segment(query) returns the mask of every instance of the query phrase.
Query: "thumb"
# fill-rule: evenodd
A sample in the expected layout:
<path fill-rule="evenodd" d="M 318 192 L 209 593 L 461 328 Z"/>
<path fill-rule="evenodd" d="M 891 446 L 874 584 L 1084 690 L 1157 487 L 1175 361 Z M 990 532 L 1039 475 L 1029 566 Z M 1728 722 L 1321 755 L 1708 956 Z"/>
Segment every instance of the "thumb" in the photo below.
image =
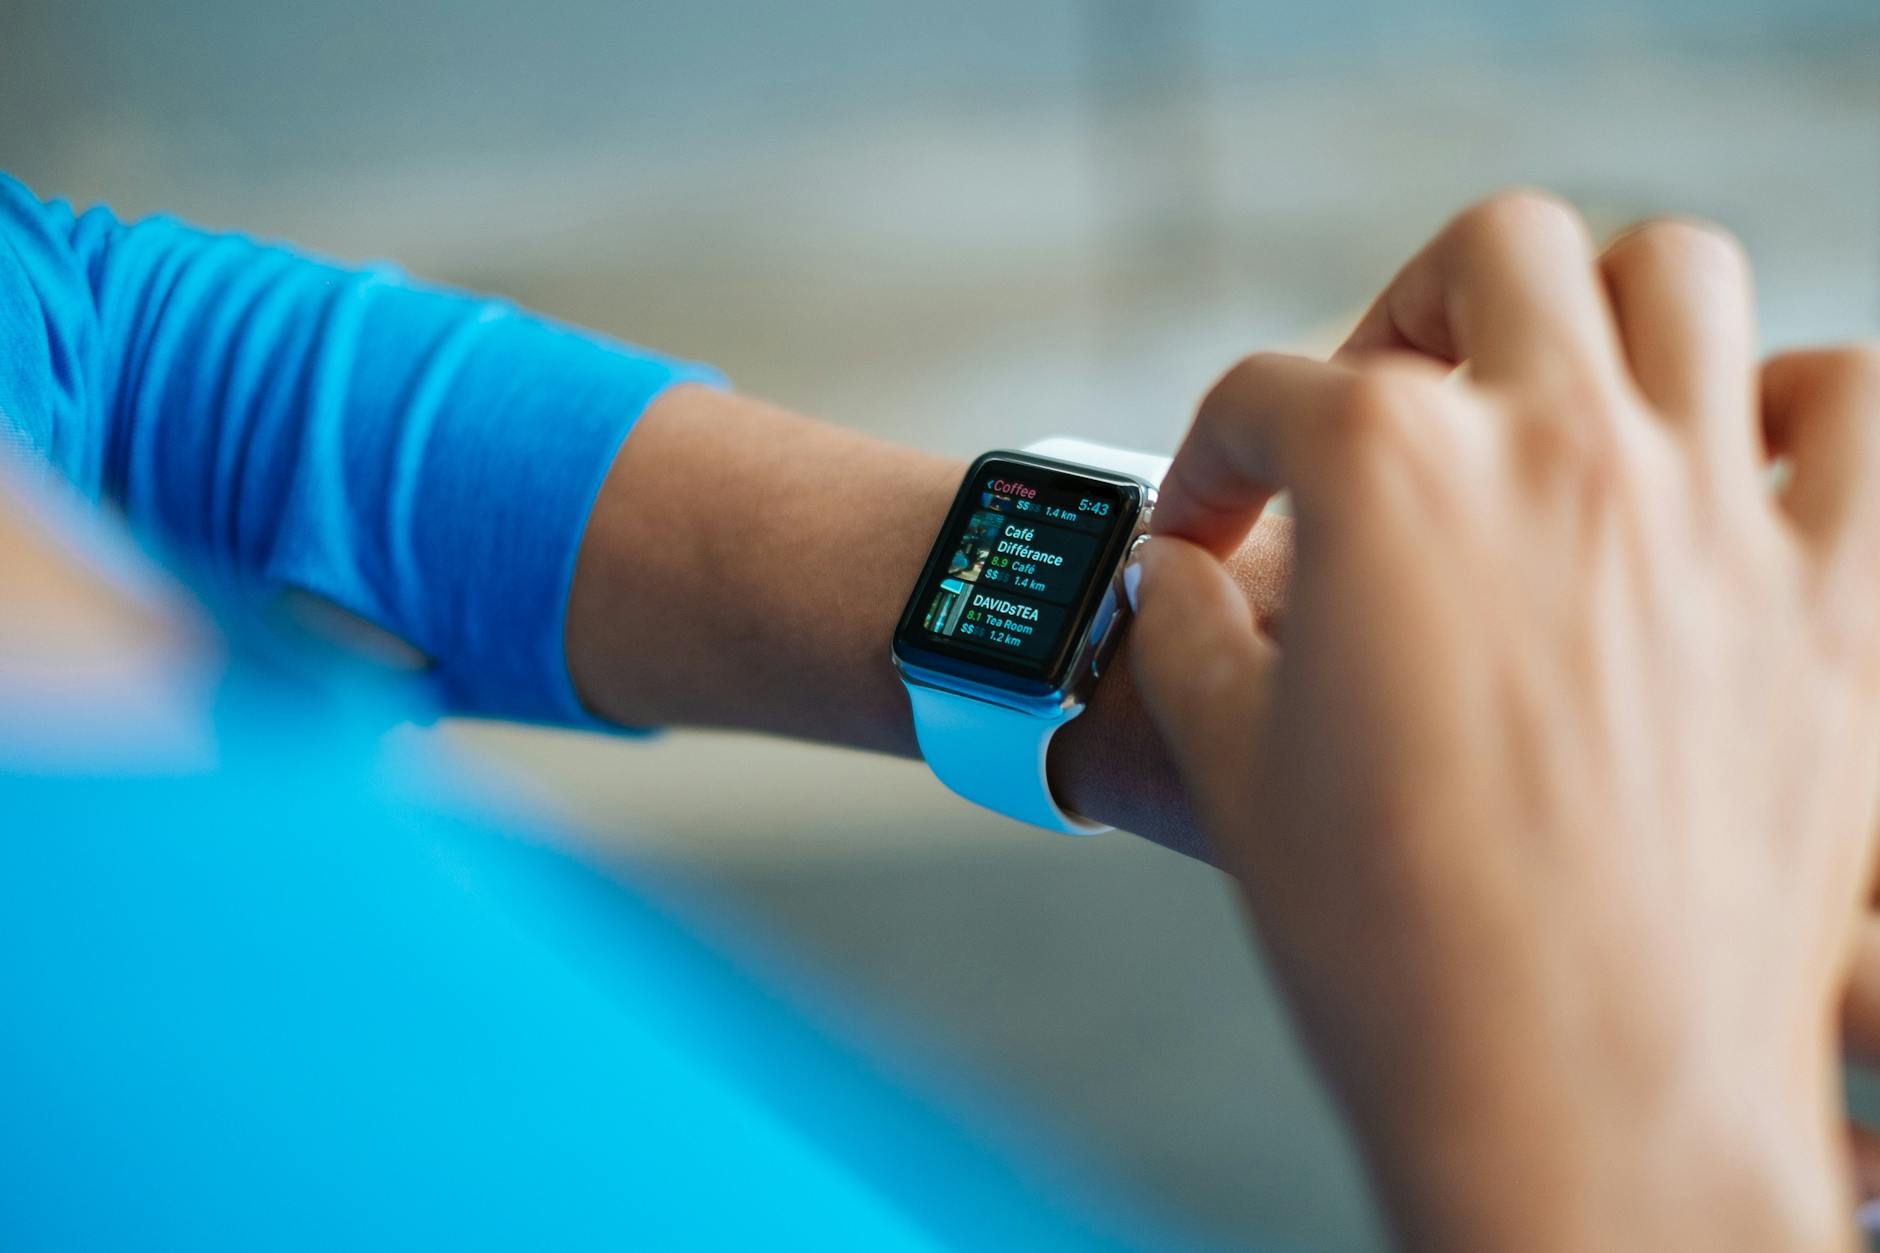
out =
<path fill-rule="evenodd" d="M 1258 633 L 1249 599 L 1215 556 L 1184 540 L 1160 535 L 1142 544 L 1124 576 L 1135 613 L 1129 651 L 1133 674 L 1143 700 L 1207 825 L 1248 813 L 1254 786 L 1254 764 L 1268 675 L 1277 657 L 1272 645 Z"/>

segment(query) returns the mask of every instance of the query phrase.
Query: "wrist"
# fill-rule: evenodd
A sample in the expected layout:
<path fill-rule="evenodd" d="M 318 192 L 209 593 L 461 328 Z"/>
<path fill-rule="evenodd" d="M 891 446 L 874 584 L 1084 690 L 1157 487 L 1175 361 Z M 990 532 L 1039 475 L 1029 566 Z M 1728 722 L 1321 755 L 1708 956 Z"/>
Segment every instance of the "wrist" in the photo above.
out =
<path fill-rule="evenodd" d="M 1053 740 L 1049 763 L 1052 787 L 1060 804 L 1076 813 L 1127 830 L 1203 860 L 1216 860 L 1201 834 L 1175 766 L 1139 698 L 1129 658 L 1131 641 L 1127 635 L 1083 715 L 1065 726 Z M 1286 598 L 1292 555 L 1292 524 L 1286 517 L 1269 516 L 1262 519 L 1227 565 L 1247 595 L 1256 621 L 1268 632 L 1276 629 Z"/>
<path fill-rule="evenodd" d="M 895 622 L 959 487 L 964 463 L 902 448 L 715 389 L 679 387 L 654 402 L 625 443 L 589 518 L 568 608 L 566 652 L 577 689 L 589 710 L 619 724 L 733 727 L 909 755 L 917 752 L 909 701 L 887 657 Z M 1067 809 L 1196 855 L 1203 853 L 1174 771 L 1133 688 L 1125 644 L 1082 714 L 1054 736 L 1049 765 L 1055 796 Z M 1283 591 L 1287 547 L 1283 522 L 1263 523 L 1235 567 L 1264 613 L 1276 606 Z"/>

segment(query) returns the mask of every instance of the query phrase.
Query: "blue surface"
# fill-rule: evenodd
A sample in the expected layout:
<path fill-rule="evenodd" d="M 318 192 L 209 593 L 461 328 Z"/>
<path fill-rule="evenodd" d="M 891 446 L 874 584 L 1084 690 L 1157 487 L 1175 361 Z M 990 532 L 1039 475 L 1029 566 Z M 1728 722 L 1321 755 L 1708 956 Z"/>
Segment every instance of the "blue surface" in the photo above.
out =
<path fill-rule="evenodd" d="M 437 762 L 373 748 L 373 701 L 305 701 L 265 678 L 228 680 L 216 700 L 220 760 L 212 770 L 137 776 L 0 774 L 0 1244 L 11 1250 L 405 1249 L 1106 1247 L 1117 1238 L 1058 1212 L 1025 1179 L 751 985 L 644 901 L 477 813 Z"/>

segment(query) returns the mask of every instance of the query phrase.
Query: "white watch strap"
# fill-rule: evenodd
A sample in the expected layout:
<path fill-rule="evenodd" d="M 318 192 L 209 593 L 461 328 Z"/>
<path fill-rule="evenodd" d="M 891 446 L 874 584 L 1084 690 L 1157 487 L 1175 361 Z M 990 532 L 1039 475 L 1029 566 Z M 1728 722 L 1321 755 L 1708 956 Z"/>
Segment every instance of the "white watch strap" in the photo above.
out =
<path fill-rule="evenodd" d="M 1054 717 L 1035 716 L 959 694 L 908 683 L 918 741 L 925 760 L 941 781 L 964 798 L 1015 819 L 1066 834 L 1097 834 L 1111 828 L 1076 816 L 1059 807 L 1050 789 L 1046 763 L 1051 738 L 1059 728 L 1083 711 L 1078 707 Z M 1158 485 L 1170 462 L 1166 458 L 1065 437 L 1054 437 L 1031 444 L 1023 451 L 1043 457 L 1130 474 Z"/>
<path fill-rule="evenodd" d="M 1036 455 L 1081 465 L 1087 465 L 1132 475 L 1159 486 L 1172 461 L 1168 457 L 1091 442 L 1071 437 L 1050 437 L 1028 445 L 1023 451 Z"/>

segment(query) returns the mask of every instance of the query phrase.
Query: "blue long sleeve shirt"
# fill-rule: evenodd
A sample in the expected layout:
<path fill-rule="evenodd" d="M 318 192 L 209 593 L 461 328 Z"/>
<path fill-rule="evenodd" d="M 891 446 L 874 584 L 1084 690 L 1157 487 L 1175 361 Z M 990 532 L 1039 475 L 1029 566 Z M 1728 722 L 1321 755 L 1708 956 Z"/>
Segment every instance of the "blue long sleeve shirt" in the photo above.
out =
<path fill-rule="evenodd" d="M 556 723 L 585 720 L 567 672 L 562 632 L 579 539 L 600 484 L 635 419 L 661 391 L 681 381 L 715 381 L 714 372 L 552 323 L 504 302 L 421 286 L 387 265 L 354 270 L 239 236 L 207 234 L 165 217 L 126 224 L 101 207 L 78 215 L 0 173 L 0 440 L 52 465 L 87 497 L 116 505 L 141 540 L 216 589 L 241 596 L 274 587 L 308 591 L 387 629 L 427 655 L 444 706 L 459 712 Z"/>

